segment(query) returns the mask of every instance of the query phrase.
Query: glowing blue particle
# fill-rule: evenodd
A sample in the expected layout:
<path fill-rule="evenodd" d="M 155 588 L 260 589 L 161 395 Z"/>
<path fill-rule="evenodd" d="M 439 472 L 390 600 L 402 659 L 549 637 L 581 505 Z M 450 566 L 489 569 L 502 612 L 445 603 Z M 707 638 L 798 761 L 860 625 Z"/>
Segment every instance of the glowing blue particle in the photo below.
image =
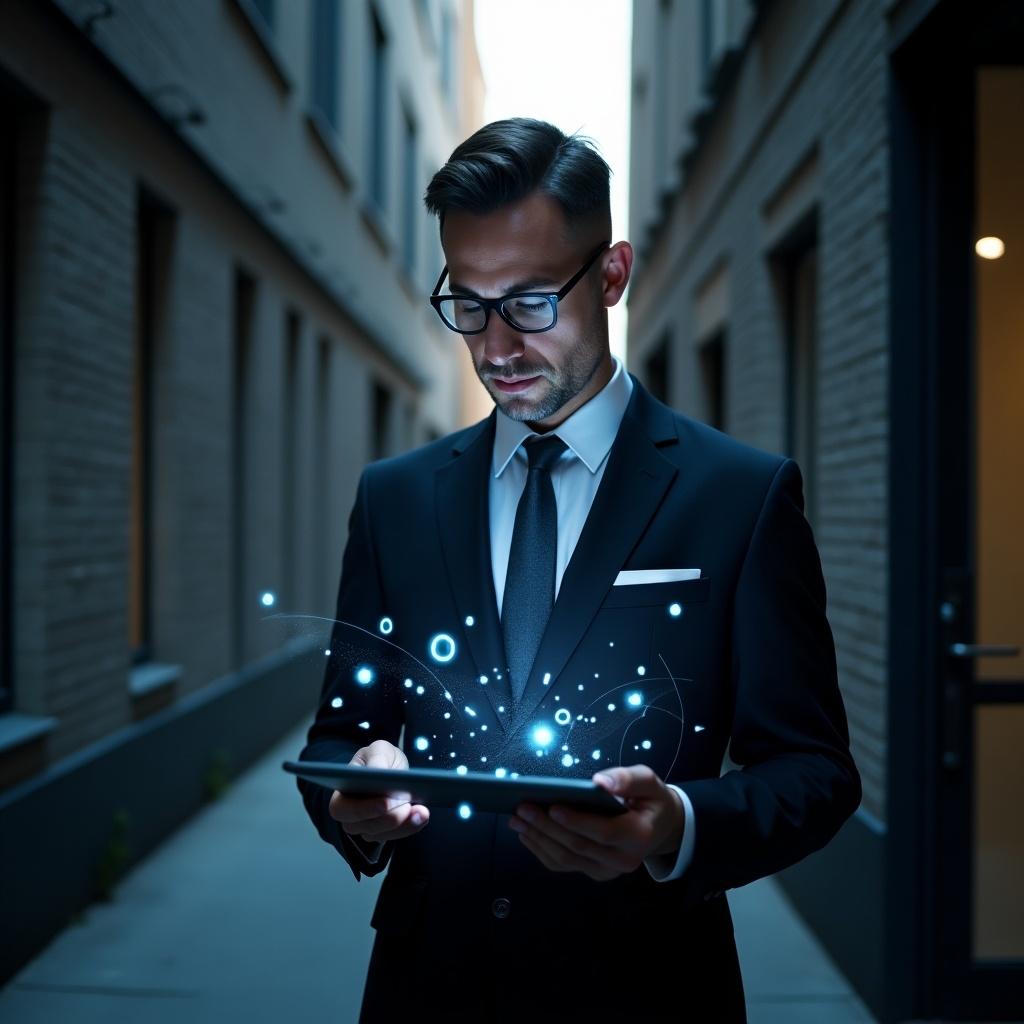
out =
<path fill-rule="evenodd" d="M 599 673 L 595 672 L 594 675 L 595 678 L 599 678 Z"/>
<path fill-rule="evenodd" d="M 567 725 L 571 720 L 571 714 L 567 708 L 560 708 L 555 713 L 555 721 L 560 725 Z"/>
<path fill-rule="evenodd" d="M 627 697 L 627 703 L 633 707 L 637 707 L 641 705 L 643 701 L 642 695 L 638 692 L 632 692 Z"/>
<path fill-rule="evenodd" d="M 432 755 L 428 755 L 428 760 L 431 761 L 433 760 L 433 756 Z"/>
<path fill-rule="evenodd" d="M 554 738 L 553 731 L 547 725 L 541 724 L 535 727 L 532 733 L 532 737 L 535 745 L 541 747 L 546 747 L 550 745 Z"/>
<path fill-rule="evenodd" d="M 599 749 L 595 749 L 591 755 L 594 760 L 598 760 L 601 755 Z"/>
<path fill-rule="evenodd" d="M 273 592 L 269 591 L 265 591 L 261 595 L 260 599 L 263 606 L 266 607 L 270 607 L 275 604 L 276 598 Z"/>
<path fill-rule="evenodd" d="M 563 744 L 561 748 L 563 751 L 567 751 L 568 750 L 568 746 L 564 744 Z"/>
<path fill-rule="evenodd" d="M 476 712 L 469 706 L 465 706 L 464 711 L 472 717 L 476 717 Z"/>
<path fill-rule="evenodd" d="M 579 762 L 579 758 L 577 757 L 575 758 L 574 759 L 574 764 L 578 764 Z"/>
<path fill-rule="evenodd" d="M 449 711 L 444 713 L 444 718 L 446 719 L 450 719 L 451 716 Z"/>
<path fill-rule="evenodd" d="M 468 615 L 465 619 L 465 625 L 468 627 L 472 627 L 475 623 L 474 616 Z"/>
<path fill-rule="evenodd" d="M 544 752 L 543 750 L 539 749 L 537 749 L 535 753 L 538 757 L 543 756 Z"/>
<path fill-rule="evenodd" d="M 412 688 L 413 684 L 412 680 L 408 678 L 407 677 L 404 681 L 404 686 L 407 688 Z"/>
<path fill-rule="evenodd" d="M 500 767 L 495 769 L 495 776 L 501 778 L 505 778 L 507 773 L 505 768 Z"/>
<path fill-rule="evenodd" d="M 651 749 L 651 740 L 642 740 L 641 746 L 645 749 Z"/>
<path fill-rule="evenodd" d="M 486 731 L 488 727 L 485 723 L 481 726 L 481 730 L 483 731 Z"/>
<path fill-rule="evenodd" d="M 583 692 L 584 688 L 583 684 L 578 684 L 578 690 Z"/>
<path fill-rule="evenodd" d="M 593 723 L 596 723 L 597 719 L 596 720 L 596 716 L 591 716 L 590 720 L 592 724 Z"/>
<path fill-rule="evenodd" d="M 450 692 L 446 690 L 444 694 L 445 698 L 449 701 L 453 700 L 452 699 Z"/>
<path fill-rule="evenodd" d="M 549 685 L 551 678 L 551 672 L 545 672 L 543 679 L 543 685 Z"/>
<path fill-rule="evenodd" d="M 694 729 L 695 732 L 699 732 L 704 731 L 705 727 L 706 726 L 700 725 L 696 725 L 695 724 Z"/>
<path fill-rule="evenodd" d="M 369 667 L 363 666 L 358 668 L 355 674 L 356 681 L 363 685 L 367 685 L 373 682 L 374 676 L 373 672 Z"/>
<path fill-rule="evenodd" d="M 448 634 L 441 633 L 434 636 L 431 640 L 429 646 L 430 656 L 436 661 L 440 663 L 448 663 L 454 658 L 456 651 L 456 645 L 454 639 Z"/>
<path fill-rule="evenodd" d="M 325 652 L 325 656 L 330 656 L 332 651 L 328 648 L 329 649 L 325 649 L 324 654 Z"/>
<path fill-rule="evenodd" d="M 505 709 L 503 705 L 501 705 L 500 707 L 499 705 L 498 711 L 501 713 L 503 713 Z"/>
<path fill-rule="evenodd" d="M 613 703 L 609 703 L 607 707 L 608 707 L 608 711 L 612 712 L 616 709 L 616 705 Z"/>
<path fill-rule="evenodd" d="M 487 757 L 485 756 L 483 756 L 480 758 L 481 762 L 485 762 L 487 761 Z"/>
<path fill-rule="evenodd" d="M 562 758 L 562 765 L 565 767 L 571 767 L 573 763 L 573 757 L 569 754 L 565 754 Z"/>
<path fill-rule="evenodd" d="M 482 675 L 479 677 L 479 681 L 482 685 L 486 685 L 488 681 L 488 677 L 486 675 Z"/>
<path fill-rule="evenodd" d="M 453 751 L 450 752 L 450 757 L 453 757 L 453 759 L 456 755 L 457 754 Z"/>
<path fill-rule="evenodd" d="M 610 647 L 614 647 L 614 641 L 609 641 L 609 645 Z"/>
<path fill-rule="evenodd" d="M 673 603 L 668 607 L 669 614 L 673 617 L 679 617 L 682 613 L 682 606 L 678 603 Z"/>
<path fill-rule="evenodd" d="M 459 817 L 465 820 L 472 816 L 472 807 L 467 803 L 463 803 L 458 806 L 457 810 Z"/>
<path fill-rule="evenodd" d="M 637 667 L 637 675 L 641 676 L 645 675 L 646 671 L 645 666 L 641 665 Z"/>
<path fill-rule="evenodd" d="M 514 779 L 519 777 L 519 773 L 515 772 L 512 772 L 510 778 Z"/>
<path fill-rule="evenodd" d="M 554 700 L 556 701 L 560 701 L 560 695 L 555 695 Z"/>
<path fill-rule="evenodd" d="M 476 734 L 475 731 L 471 731 L 469 734 L 471 738 L 475 737 Z"/>
<path fill-rule="evenodd" d="M 500 680 L 502 677 L 501 673 L 496 674 L 496 678 Z"/>
<path fill-rule="evenodd" d="M 422 751 L 427 749 L 429 745 L 429 741 L 424 737 L 417 737 L 415 741 L 415 745 L 416 749 Z"/>
<path fill-rule="evenodd" d="M 385 616 L 380 621 L 379 626 L 379 630 L 382 634 L 386 635 L 391 633 L 393 629 L 393 622 L 390 618 Z"/>
<path fill-rule="evenodd" d="M 339 708 L 343 706 L 343 701 L 341 697 L 334 697 L 331 702 L 331 706 L 334 708 Z"/>
<path fill-rule="evenodd" d="M 416 692 L 418 695 L 422 695 L 425 691 L 424 686 L 420 685 L 416 687 Z"/>
<path fill-rule="evenodd" d="M 369 729 L 370 725 L 369 721 L 359 722 L 359 727 L 365 729 Z"/>
<path fill-rule="evenodd" d="M 456 773 L 460 775 L 464 775 L 467 773 L 467 769 L 464 765 L 460 765 L 456 767 Z"/>

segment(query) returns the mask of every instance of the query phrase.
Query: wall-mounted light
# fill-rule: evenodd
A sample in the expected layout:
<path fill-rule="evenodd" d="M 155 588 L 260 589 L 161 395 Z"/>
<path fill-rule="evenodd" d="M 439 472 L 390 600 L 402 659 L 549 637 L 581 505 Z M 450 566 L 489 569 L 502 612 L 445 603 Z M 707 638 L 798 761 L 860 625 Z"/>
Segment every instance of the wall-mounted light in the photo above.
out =
<path fill-rule="evenodd" d="M 985 236 L 977 240 L 975 244 L 975 250 L 977 255 L 983 258 L 991 260 L 997 259 L 1003 256 L 1005 252 L 1005 245 L 1002 239 L 994 236 Z"/>

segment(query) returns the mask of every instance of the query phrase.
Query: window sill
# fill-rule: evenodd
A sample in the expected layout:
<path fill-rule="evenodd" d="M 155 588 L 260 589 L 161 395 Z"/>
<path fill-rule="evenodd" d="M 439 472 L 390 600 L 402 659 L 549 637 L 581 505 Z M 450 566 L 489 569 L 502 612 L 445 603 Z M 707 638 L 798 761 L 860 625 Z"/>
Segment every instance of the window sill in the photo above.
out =
<path fill-rule="evenodd" d="M 54 729 L 58 719 L 52 717 L 26 714 L 12 711 L 0 715 L 0 753 L 6 752 L 40 739 Z"/>
<path fill-rule="evenodd" d="M 248 26 L 280 87 L 287 93 L 293 90 L 293 82 L 287 71 L 285 61 L 271 31 L 259 11 L 250 0 L 233 0 L 234 6 Z"/>
<path fill-rule="evenodd" d="M 351 190 L 355 179 L 355 173 L 351 162 L 345 153 L 343 144 L 337 131 L 318 108 L 310 107 L 306 114 L 306 124 L 346 190 Z"/>
<path fill-rule="evenodd" d="M 183 666 L 153 662 L 147 662 L 132 668 L 129 673 L 128 686 L 131 699 L 133 720 L 137 721 L 166 707 L 173 703 L 176 691 L 176 685 L 183 675 Z"/>
<path fill-rule="evenodd" d="M 373 200 L 368 198 L 361 205 L 361 214 L 364 221 L 384 255 L 389 255 L 394 247 L 394 241 L 381 212 Z"/>

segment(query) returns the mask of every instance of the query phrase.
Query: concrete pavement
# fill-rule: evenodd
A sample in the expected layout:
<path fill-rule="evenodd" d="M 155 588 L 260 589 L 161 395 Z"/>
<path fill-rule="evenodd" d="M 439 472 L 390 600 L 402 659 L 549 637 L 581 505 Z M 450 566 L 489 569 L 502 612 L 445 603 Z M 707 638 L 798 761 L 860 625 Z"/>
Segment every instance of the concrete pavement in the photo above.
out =
<path fill-rule="evenodd" d="M 382 876 L 357 882 L 332 849 L 318 839 L 302 807 L 293 779 L 279 770 L 280 761 L 295 757 L 303 745 L 306 723 L 301 723 L 256 765 L 122 880 L 111 903 L 94 905 L 0 991 L 0 1024 L 139 1024 L 197 1024 L 241 1020 L 256 1024 L 302 1019 L 349 1024 L 356 1021 L 373 935 L 369 922 Z M 750 1024 L 869 1024 L 873 1020 L 771 880 L 763 880 L 729 894 L 743 970 Z"/>

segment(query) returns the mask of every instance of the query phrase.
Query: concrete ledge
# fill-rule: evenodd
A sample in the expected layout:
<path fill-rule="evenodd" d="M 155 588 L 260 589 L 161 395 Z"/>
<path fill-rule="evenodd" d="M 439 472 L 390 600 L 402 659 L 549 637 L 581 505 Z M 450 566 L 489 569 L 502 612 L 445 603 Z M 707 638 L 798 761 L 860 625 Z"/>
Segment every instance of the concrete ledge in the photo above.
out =
<path fill-rule="evenodd" d="M 121 876 L 198 810 L 296 724 L 313 715 L 322 679 L 323 659 L 318 650 L 303 642 L 293 642 L 278 652 L 217 681 L 141 721 L 131 724 L 0 795 L 0 902 L 4 909 L 4 932 L 11 939 L 0 945 L 0 985 L 7 980 L 99 895 L 108 894 Z"/>

